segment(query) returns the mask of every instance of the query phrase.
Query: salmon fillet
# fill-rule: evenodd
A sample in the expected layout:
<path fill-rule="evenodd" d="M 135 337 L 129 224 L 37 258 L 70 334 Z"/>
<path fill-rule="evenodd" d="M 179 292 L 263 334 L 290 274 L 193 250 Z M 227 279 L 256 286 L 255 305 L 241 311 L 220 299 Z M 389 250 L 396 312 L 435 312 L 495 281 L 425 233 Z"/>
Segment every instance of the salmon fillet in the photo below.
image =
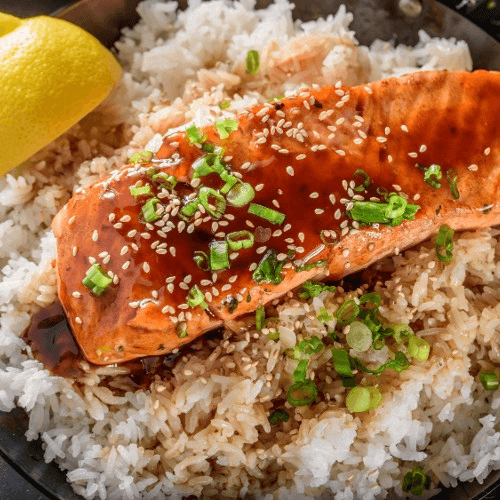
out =
<path fill-rule="evenodd" d="M 395 251 L 415 244 L 436 233 L 442 223 L 456 230 L 472 230 L 500 223 L 499 189 L 500 177 L 500 72 L 477 71 L 472 73 L 452 72 L 422 72 L 351 88 L 338 85 L 300 92 L 296 95 L 255 107 L 240 115 L 226 136 L 214 125 L 203 129 L 204 138 L 189 140 L 185 131 L 168 134 L 157 154 L 141 163 L 126 165 L 73 196 L 56 217 L 52 225 L 57 241 L 58 294 L 82 353 L 93 363 L 106 364 L 171 352 L 203 334 L 280 296 L 309 279 L 339 279 Z M 247 248 L 228 250 L 229 267 L 216 271 L 205 268 L 215 241 L 224 247 L 228 238 L 245 240 Z M 114 279 L 98 296 L 81 282 L 93 263 Z M 397 209 L 407 203 L 402 221 L 394 214 L 386 221 L 366 223 L 356 215 L 359 209 L 387 213 L 387 205 Z M 226 197 L 235 201 L 233 186 L 222 189 L 228 178 L 241 190 L 253 186 L 254 198 L 242 206 L 222 205 Z M 152 181 L 152 176 L 162 172 L 175 177 L 178 182 L 173 191 Z M 193 178 L 216 157 L 220 160 L 226 180 L 217 172 Z M 154 221 L 144 221 L 143 207 L 154 194 Z M 150 194 L 132 196 L 130 187 L 151 186 Z M 212 189 L 202 204 L 201 185 Z M 223 146 L 223 153 L 206 153 L 215 146 Z M 275 211 L 260 213 L 256 204 Z M 201 299 L 191 289 L 196 285 L 201 293 Z"/>

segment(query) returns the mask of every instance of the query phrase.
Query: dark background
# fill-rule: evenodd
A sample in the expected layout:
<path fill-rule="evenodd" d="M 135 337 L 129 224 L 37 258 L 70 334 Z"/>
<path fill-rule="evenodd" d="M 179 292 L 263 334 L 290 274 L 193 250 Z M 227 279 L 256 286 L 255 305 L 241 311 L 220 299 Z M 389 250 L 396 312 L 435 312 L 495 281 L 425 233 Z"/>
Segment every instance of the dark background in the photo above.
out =
<path fill-rule="evenodd" d="M 500 0 L 440 0 L 443 4 L 454 8 L 487 31 L 491 35 L 500 41 Z M 19 471 L 12 467 L 0 457 L 0 500 L 54 500 L 42 494 L 41 492 L 19 475 Z M 0 10 L 17 16 L 24 17 L 40 14 L 49 14 L 73 2 L 69 0 L 0 0 Z M 488 496 L 488 498 L 499 498 L 493 492 L 493 497 Z M 307 0 L 294 0 L 298 2 Z M 41 458 L 42 456 L 32 458 Z"/>

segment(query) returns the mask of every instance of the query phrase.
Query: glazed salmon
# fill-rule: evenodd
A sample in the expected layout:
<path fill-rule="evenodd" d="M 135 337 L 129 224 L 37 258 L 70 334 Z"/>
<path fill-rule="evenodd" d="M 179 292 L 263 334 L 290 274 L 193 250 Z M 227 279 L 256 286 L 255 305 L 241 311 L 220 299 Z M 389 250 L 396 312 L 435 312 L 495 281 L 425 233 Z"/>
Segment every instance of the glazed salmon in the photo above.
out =
<path fill-rule="evenodd" d="M 170 352 L 205 333 L 280 296 L 309 279 L 337 279 L 366 266 L 388 254 L 423 241 L 445 223 L 456 230 L 472 230 L 500 223 L 499 187 L 500 183 L 500 73 L 479 71 L 473 73 L 424 72 L 350 88 L 339 85 L 304 91 L 251 109 L 233 120 L 199 130 L 193 127 L 166 136 L 158 152 L 123 167 L 74 196 L 55 218 L 53 227 L 57 240 L 58 294 L 79 345 L 90 362 L 104 364 Z M 82 284 L 88 270 L 97 272 L 98 287 L 92 291 L 93 281 Z M 100 280 L 99 273 L 113 278 L 109 285 Z"/>

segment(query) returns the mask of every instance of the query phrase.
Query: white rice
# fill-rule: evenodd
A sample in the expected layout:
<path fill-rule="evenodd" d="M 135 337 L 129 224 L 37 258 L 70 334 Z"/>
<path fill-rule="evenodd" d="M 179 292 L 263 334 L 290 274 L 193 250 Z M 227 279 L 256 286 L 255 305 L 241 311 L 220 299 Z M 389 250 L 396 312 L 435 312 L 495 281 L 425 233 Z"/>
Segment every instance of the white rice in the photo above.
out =
<path fill-rule="evenodd" d="M 348 294 L 323 295 L 303 304 L 291 296 L 273 307 L 280 320 L 278 342 L 254 331 L 196 343 L 194 352 L 180 358 L 170 379 L 154 381 L 149 390 L 129 391 L 123 369 L 83 366 L 87 374 L 76 383 L 50 374 L 30 354 L 21 337 L 33 314 L 56 299 L 55 240 L 49 228 L 52 218 L 73 193 L 126 161 L 135 151 L 158 148 L 164 132 L 194 120 L 199 126 L 222 114 L 230 116 L 247 106 L 311 84 L 361 84 L 374 79 L 425 69 L 471 70 L 471 57 L 464 42 L 431 38 L 421 31 L 419 44 L 414 49 L 377 40 L 370 48 L 359 46 L 349 26 L 353 16 L 342 6 L 335 15 L 305 23 L 291 21 L 292 4 L 285 0 L 278 1 L 265 10 L 253 10 L 254 2 L 192 1 L 185 12 L 176 13 L 176 3 L 145 0 L 138 9 L 142 19 L 136 27 L 125 30 L 116 52 L 126 71 L 115 93 L 89 117 L 27 162 L 20 171 L 0 179 L 0 261 L 0 410 L 22 407 L 29 413 L 28 440 L 43 438 L 46 461 L 56 460 L 75 490 L 86 499 L 154 499 L 204 495 L 208 498 L 240 498 L 248 494 L 269 500 L 333 494 L 336 500 L 384 498 L 390 490 L 402 496 L 401 483 L 403 475 L 418 464 L 433 478 L 433 485 L 456 486 L 458 481 L 484 480 L 491 471 L 500 468 L 500 392 L 486 392 L 471 373 L 494 369 L 500 362 L 500 249 L 498 230 L 459 235 L 451 264 L 437 263 L 432 241 L 376 264 L 380 272 L 391 271 L 390 278 L 374 287 L 384 297 L 381 311 L 386 322 L 421 324 L 419 334 L 432 343 L 431 358 L 397 375 L 385 374 L 378 380 L 385 402 L 368 414 L 350 414 L 344 407 L 345 390 L 329 369 L 329 350 L 311 359 L 311 373 L 324 397 L 315 405 L 295 408 L 289 421 L 273 428 L 267 420 L 274 401 L 285 395 L 295 364 L 280 353 L 305 335 L 326 336 L 327 328 L 315 318 L 322 306 L 333 313 Z M 243 66 L 248 49 L 259 49 L 262 69 L 257 77 L 248 77 Z M 364 355 L 364 361 L 385 362 L 387 349 Z M 231 107 L 222 113 L 218 105 L 228 98 Z"/>

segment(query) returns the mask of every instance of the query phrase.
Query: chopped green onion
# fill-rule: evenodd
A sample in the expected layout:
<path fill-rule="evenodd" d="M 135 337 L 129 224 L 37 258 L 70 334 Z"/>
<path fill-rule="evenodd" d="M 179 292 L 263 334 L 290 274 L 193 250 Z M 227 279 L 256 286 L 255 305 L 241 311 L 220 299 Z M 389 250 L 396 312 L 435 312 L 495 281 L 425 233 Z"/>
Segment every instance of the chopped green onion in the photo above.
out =
<path fill-rule="evenodd" d="M 281 409 L 276 409 L 269 417 L 269 421 L 271 425 L 275 425 L 280 422 L 287 422 L 289 419 L 289 415 L 285 410 Z"/>
<path fill-rule="evenodd" d="M 335 371 L 342 377 L 354 378 L 354 374 L 351 367 L 349 354 L 345 350 L 332 348 L 331 350 L 333 363 Z"/>
<path fill-rule="evenodd" d="M 427 341 L 414 335 L 409 338 L 408 345 L 408 355 L 420 362 L 424 362 L 428 359 L 430 351 L 430 345 Z"/>
<path fill-rule="evenodd" d="M 353 175 L 354 177 L 358 176 L 362 178 L 363 179 L 362 184 L 358 186 L 353 189 L 354 191 L 359 192 L 363 191 L 371 185 L 371 181 L 370 177 L 365 170 L 361 169 L 356 169 Z"/>
<path fill-rule="evenodd" d="M 454 168 L 449 168 L 446 173 L 446 180 L 450 187 L 450 190 L 453 201 L 459 199 L 460 195 L 457 186 L 458 174 Z"/>
<path fill-rule="evenodd" d="M 439 189 L 442 183 L 438 182 L 442 177 L 441 167 L 437 164 L 433 164 L 427 168 L 424 168 L 424 181 L 428 184 L 435 189 Z"/>
<path fill-rule="evenodd" d="M 108 286 L 112 283 L 112 279 L 108 276 L 98 264 L 93 264 L 86 272 L 86 277 L 82 280 L 82 284 L 91 290 L 94 295 L 98 296 L 102 294 Z"/>
<path fill-rule="evenodd" d="M 391 368 L 398 372 L 398 373 L 404 371 L 409 368 L 410 364 L 408 359 L 402 351 L 397 351 L 394 358 L 386 363 L 381 365 L 376 369 L 373 370 L 368 368 L 356 357 L 352 358 L 354 365 L 365 372 L 375 375 L 379 375 L 387 369 Z"/>
<path fill-rule="evenodd" d="M 293 378 L 294 382 L 302 382 L 306 381 L 307 369 L 309 362 L 307 359 L 300 359 L 293 373 Z"/>
<path fill-rule="evenodd" d="M 349 346 L 353 349 L 358 352 L 365 352 L 371 347 L 372 343 L 372 333 L 370 329 L 363 323 L 358 321 L 353 321 L 350 325 L 349 331 L 346 335 L 346 341 Z"/>
<path fill-rule="evenodd" d="M 148 196 L 153 194 L 151 187 L 149 184 L 147 184 L 143 186 L 131 186 L 130 188 L 130 192 L 132 196 L 136 199 L 142 196 Z"/>
<path fill-rule="evenodd" d="M 129 159 L 129 163 L 133 164 L 137 164 L 148 163 L 150 162 L 154 154 L 153 152 L 149 151 L 143 151 L 145 152 L 140 152 L 133 154 L 131 158 Z"/>
<path fill-rule="evenodd" d="M 207 309 L 208 305 L 205 301 L 205 295 L 201 291 L 197 285 L 195 285 L 188 291 L 188 297 L 186 301 L 187 305 L 192 308 L 199 305 L 203 309 Z"/>
<path fill-rule="evenodd" d="M 193 162 L 192 166 L 193 172 L 192 177 L 193 179 L 205 176 L 214 173 L 214 167 L 209 163 L 210 155 L 206 155 L 198 158 Z"/>
<path fill-rule="evenodd" d="M 199 250 L 194 252 L 193 256 L 193 260 L 194 260 L 198 268 L 204 271 L 206 271 L 210 270 L 209 259 L 208 255 L 204 252 Z"/>
<path fill-rule="evenodd" d="M 215 145 L 207 142 L 203 142 L 205 143 L 202 143 L 202 150 L 203 150 L 209 153 L 214 153 L 216 149 L 217 149 Z"/>
<path fill-rule="evenodd" d="M 318 390 L 316 386 L 312 380 L 307 379 L 302 382 L 296 382 L 288 389 L 287 398 L 288 403 L 293 406 L 304 406 L 312 403 L 315 399 L 318 394 Z"/>
<path fill-rule="evenodd" d="M 438 259 L 446 263 L 450 262 L 453 256 L 452 251 L 454 247 L 453 236 L 455 231 L 450 227 L 446 225 L 441 225 L 438 233 L 436 239 L 436 255 Z"/>
<path fill-rule="evenodd" d="M 299 351 L 307 355 L 310 355 L 318 353 L 323 349 L 324 345 L 320 338 L 316 336 L 312 336 L 312 337 L 301 340 L 297 346 Z"/>
<path fill-rule="evenodd" d="M 303 283 L 300 290 L 297 294 L 298 297 L 304 300 L 310 298 L 319 296 L 321 292 L 326 291 L 331 293 L 335 292 L 336 288 L 335 286 L 328 286 L 323 283 L 309 280 Z"/>
<path fill-rule="evenodd" d="M 351 299 L 344 302 L 337 311 L 336 316 L 338 323 L 343 326 L 347 325 L 353 322 L 358 315 L 360 311 L 359 307 L 354 300 Z"/>
<path fill-rule="evenodd" d="M 325 246 L 333 246 L 337 245 L 340 241 L 340 237 L 335 231 L 331 230 L 321 230 L 320 233 L 320 239 Z"/>
<path fill-rule="evenodd" d="M 182 328 L 182 323 L 178 323 L 176 327 L 177 336 L 182 339 L 188 336 L 188 332 L 187 327 L 183 329 Z"/>
<path fill-rule="evenodd" d="M 480 381 L 485 390 L 497 390 L 500 384 L 498 375 L 494 372 L 481 372 L 479 373 L 480 379 Z"/>
<path fill-rule="evenodd" d="M 226 200 L 219 192 L 212 188 L 204 186 L 199 191 L 199 201 L 206 210 L 212 217 L 216 218 L 220 218 L 225 213 L 226 205 Z"/>
<path fill-rule="evenodd" d="M 284 279 L 281 275 L 281 271 L 286 261 L 278 261 L 275 250 L 269 249 L 266 253 L 253 273 L 252 277 L 255 282 L 259 284 L 265 282 L 269 282 L 275 285 L 279 284 Z"/>
<path fill-rule="evenodd" d="M 222 110 L 228 109 L 231 105 L 231 102 L 228 100 L 224 100 L 219 104 L 219 108 Z"/>
<path fill-rule="evenodd" d="M 256 329 L 260 331 L 263 328 L 265 320 L 265 309 L 263 305 L 259 305 L 261 306 L 257 307 L 255 317 Z"/>
<path fill-rule="evenodd" d="M 393 194 L 389 196 L 387 204 L 388 204 L 385 210 L 385 216 L 389 219 L 395 219 L 404 215 L 405 210 L 408 203 L 406 199 L 396 194 Z"/>
<path fill-rule="evenodd" d="M 226 172 L 221 172 L 220 176 L 222 180 L 227 181 L 224 185 L 220 190 L 221 194 L 222 194 L 226 195 L 234 186 L 238 181 L 239 180 L 235 176 L 231 175 Z"/>
<path fill-rule="evenodd" d="M 328 265 L 328 261 L 326 260 L 322 260 L 320 261 L 314 262 L 306 264 L 302 266 L 296 267 L 295 270 L 297 272 L 309 271 L 313 269 L 315 269 L 319 267 L 323 267 Z"/>
<path fill-rule="evenodd" d="M 252 214 L 262 218 L 274 224 L 279 224 L 277 225 L 282 225 L 285 219 L 285 215 L 275 210 L 255 203 L 251 203 L 248 209 L 248 213 Z"/>
<path fill-rule="evenodd" d="M 359 297 L 359 300 L 360 304 L 372 303 L 375 307 L 375 310 L 379 308 L 381 304 L 381 298 L 380 294 L 375 292 L 371 292 L 363 295 Z"/>
<path fill-rule="evenodd" d="M 358 386 L 353 388 L 352 388 L 346 398 L 346 406 L 348 410 L 353 413 L 358 412 L 365 412 L 374 409 L 379 406 L 382 400 L 382 396 L 379 390 L 375 387 L 366 387 Z"/>
<path fill-rule="evenodd" d="M 196 212 L 198 210 L 198 206 L 200 202 L 198 197 L 196 199 L 188 201 L 185 205 L 181 208 L 180 213 L 188 219 L 188 218 L 193 216 Z"/>
<path fill-rule="evenodd" d="M 405 324 L 400 324 L 393 327 L 393 338 L 398 344 L 402 344 L 407 343 L 411 336 L 414 336 L 414 331 L 409 325 Z"/>
<path fill-rule="evenodd" d="M 148 222 L 153 222 L 161 218 L 161 214 L 156 213 L 157 208 L 156 208 L 159 203 L 159 198 L 150 198 L 142 207 L 142 212 L 144 219 Z"/>
<path fill-rule="evenodd" d="M 205 136 L 202 130 L 197 128 L 196 125 L 192 125 L 186 129 L 186 134 L 188 141 L 192 144 L 202 144 L 205 140 Z"/>
<path fill-rule="evenodd" d="M 246 61 L 246 69 L 249 74 L 255 75 L 259 71 L 260 63 L 259 58 L 259 52 L 256 50 L 251 50 L 247 52 Z"/>
<path fill-rule="evenodd" d="M 229 137 L 229 133 L 237 130 L 239 124 L 237 120 L 231 119 L 225 119 L 223 120 L 219 120 L 215 122 L 215 126 L 218 133 L 221 139 L 225 139 Z"/>
<path fill-rule="evenodd" d="M 430 485 L 430 477 L 423 473 L 423 467 L 416 467 L 409 472 L 403 477 L 402 489 L 404 493 L 410 492 L 414 495 L 418 496 L 422 494 L 425 489 L 429 489 Z"/>
<path fill-rule="evenodd" d="M 243 249 L 247 249 L 252 247 L 254 243 L 254 235 L 250 231 L 246 230 L 242 230 L 240 231 L 231 233 L 226 236 L 227 241 L 231 250 L 236 251 Z"/>
<path fill-rule="evenodd" d="M 161 186 L 169 190 L 174 189 L 178 181 L 175 177 L 164 172 L 160 172 L 160 173 L 153 175 L 152 180 L 153 182 L 161 184 Z"/>
<path fill-rule="evenodd" d="M 209 244 L 210 254 L 210 270 L 220 270 L 225 269 L 230 267 L 228 249 L 228 243 L 225 241 L 214 241 Z"/>
<path fill-rule="evenodd" d="M 320 309 L 320 313 L 317 316 L 318 321 L 322 322 L 323 323 L 327 323 L 333 320 L 334 318 L 333 314 L 329 314 L 326 308 L 325 307 L 321 307 Z"/>
<path fill-rule="evenodd" d="M 352 209 L 347 212 L 348 216 L 355 220 L 366 224 L 379 223 L 392 226 L 398 225 L 404 220 L 413 220 L 417 211 L 420 207 L 418 205 L 410 204 L 401 196 L 396 194 L 391 194 L 388 203 L 365 201 L 352 201 Z"/>
<path fill-rule="evenodd" d="M 280 338 L 280 334 L 279 331 L 268 332 L 267 337 L 271 340 L 278 340 Z"/>
<path fill-rule="evenodd" d="M 253 188 L 250 184 L 238 182 L 234 186 L 227 194 L 227 201 L 230 205 L 238 207 L 242 207 L 248 204 L 255 196 L 255 192 Z"/>

